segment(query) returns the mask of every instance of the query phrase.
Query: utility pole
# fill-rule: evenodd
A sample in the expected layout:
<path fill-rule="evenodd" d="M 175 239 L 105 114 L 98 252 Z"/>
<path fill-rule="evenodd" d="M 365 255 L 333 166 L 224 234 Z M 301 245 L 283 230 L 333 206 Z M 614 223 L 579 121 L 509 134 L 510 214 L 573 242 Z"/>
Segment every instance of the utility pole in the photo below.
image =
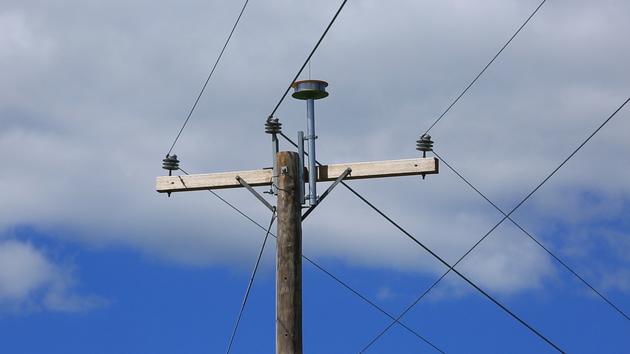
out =
<path fill-rule="evenodd" d="M 278 136 L 281 131 L 281 123 L 275 118 L 269 117 L 265 125 L 265 132 L 272 136 L 272 168 L 243 171 L 171 176 L 172 172 L 179 169 L 179 162 L 176 155 L 165 157 L 163 168 L 169 171 L 169 176 L 156 177 L 156 190 L 160 193 L 170 193 L 243 187 L 249 191 L 269 209 L 273 212 L 277 212 L 276 307 L 276 354 L 302 354 L 302 222 L 342 180 L 366 179 L 407 176 L 420 176 L 424 179 L 427 174 L 437 174 L 439 165 L 436 157 L 426 157 L 426 152 L 432 150 L 433 143 L 428 135 L 421 136 L 417 143 L 416 149 L 422 152 L 423 157 L 411 159 L 319 165 L 315 158 L 315 124 L 314 101 L 329 96 L 325 89 L 328 83 L 318 80 L 306 80 L 293 83 L 293 98 L 307 101 L 307 137 L 302 131 L 298 132 L 298 152 L 279 151 Z M 271 186 L 269 193 L 277 195 L 277 207 L 273 206 L 252 187 Z M 316 186 L 317 182 L 333 182 L 321 196 L 317 195 Z M 304 141 L 308 141 L 308 161 L 305 160 Z M 305 192 L 305 182 L 309 184 L 308 197 Z M 302 214 L 302 207 L 308 209 Z"/>
<path fill-rule="evenodd" d="M 301 260 L 302 252 L 301 205 L 299 198 L 299 186 L 298 171 L 300 167 L 298 153 L 282 151 L 277 154 L 277 161 L 279 173 L 278 180 L 278 194 L 277 198 L 278 214 L 276 289 L 276 354 L 302 354 L 302 264 Z"/>

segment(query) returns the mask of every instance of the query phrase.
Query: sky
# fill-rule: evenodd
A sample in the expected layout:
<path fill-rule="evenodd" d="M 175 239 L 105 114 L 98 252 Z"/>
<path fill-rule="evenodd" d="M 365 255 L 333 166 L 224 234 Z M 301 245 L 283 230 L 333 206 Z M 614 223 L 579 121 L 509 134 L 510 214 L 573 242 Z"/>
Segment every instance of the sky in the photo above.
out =
<path fill-rule="evenodd" d="M 224 353 L 264 232 L 208 192 L 177 193 L 168 198 L 155 192 L 155 177 L 166 174 L 160 164 L 182 124 L 243 4 L 239 1 L 67 1 L 3 0 L 0 9 L 0 148 L 6 157 L 0 178 L 0 353 Z M 629 2 L 618 0 L 548 0 L 513 42 L 431 132 L 437 153 L 503 210 L 511 210 L 630 96 Z M 539 0 L 437 1 L 400 0 L 394 3 L 365 0 L 349 1 L 311 62 L 311 78 L 329 81 L 329 97 L 316 103 L 318 158 L 324 164 L 419 157 L 415 141 L 471 81 L 539 4 Z M 264 134 L 264 122 L 337 9 L 340 1 L 251 0 L 229 45 L 192 118 L 173 151 L 189 173 L 259 169 L 271 166 L 269 135 Z M 630 308 L 630 110 L 627 105 L 511 217 L 627 314 Z M 456 268 L 569 353 L 629 353 L 630 322 L 599 298 L 515 226 L 507 222 L 502 224 Z M 397 315 L 447 269 L 345 189 L 338 187 L 303 224 L 303 253 L 390 314 Z M 349 182 L 353 187 L 449 263 L 453 263 L 503 217 L 443 164 L 438 175 Z M 447 353 L 542 353 L 554 350 L 452 273 L 401 320 Z M 304 352 L 309 353 L 357 353 L 390 322 L 386 316 L 312 265 L 304 263 Z M 267 247 L 231 353 L 271 353 L 274 349 L 274 240 Z M 423 353 L 435 350 L 398 325 L 371 346 L 369 353 Z M 269 211 L 243 189 L 217 192 L 260 224 L 269 223 Z M 276 113 L 289 137 L 305 129 L 305 104 L 288 97 Z M 294 149 L 283 141 L 281 149 Z"/>

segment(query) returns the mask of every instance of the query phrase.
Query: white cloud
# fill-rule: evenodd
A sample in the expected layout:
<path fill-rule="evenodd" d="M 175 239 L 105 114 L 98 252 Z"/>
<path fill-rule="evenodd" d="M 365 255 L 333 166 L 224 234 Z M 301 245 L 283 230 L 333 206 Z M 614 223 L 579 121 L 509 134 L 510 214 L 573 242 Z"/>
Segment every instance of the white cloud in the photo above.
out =
<path fill-rule="evenodd" d="M 240 4 L 209 1 L 185 7 L 147 1 L 69 2 L 65 5 L 20 0 L 9 2 L 0 22 L 0 51 L 18 54 L 1 59 L 9 74 L 0 86 L 0 146 L 7 168 L 0 171 L 0 185 L 6 186 L 0 205 L 0 232 L 20 224 L 34 225 L 54 235 L 62 227 L 73 239 L 91 245 L 131 247 L 167 260 L 192 264 L 239 263 L 255 252 L 261 232 L 205 192 L 176 195 L 169 199 L 152 191 L 154 177 L 163 173 L 159 164 L 218 51 Z M 630 46 L 619 46 L 618 35 L 630 30 L 622 15 L 629 4 L 620 0 L 601 6 L 584 1 L 548 3 L 488 72 L 432 132 L 438 151 L 499 205 L 508 210 L 577 145 L 628 94 Z M 533 9 L 538 1 L 493 1 L 473 5 L 459 1 L 403 1 L 391 6 L 374 0 L 349 3 L 313 61 L 313 76 L 329 80 L 331 96 L 318 104 L 318 155 L 323 162 L 362 161 L 418 156 L 413 146 L 419 134 L 477 72 Z M 315 8 L 298 1 L 276 0 L 251 4 L 206 93 L 175 151 L 191 172 L 248 169 L 270 166 L 268 137 L 262 132 L 263 121 L 339 2 L 330 0 Z M 548 225 L 566 222 L 568 235 L 583 227 L 572 220 L 593 221 L 605 218 L 611 206 L 630 200 L 630 154 L 628 109 L 624 110 L 518 213 L 519 221 L 556 246 Z M 431 248 L 452 263 L 501 217 L 443 167 L 440 175 L 421 180 L 408 178 L 352 183 Z M 315 256 L 340 258 L 357 265 L 436 274 L 444 269 L 415 245 L 339 187 L 305 223 L 305 252 Z M 548 259 L 521 236 L 501 228 L 465 265 L 465 269 L 493 290 L 508 293 L 540 288 L 554 273 Z M 288 99 L 278 113 L 288 136 L 304 128 L 304 105 Z M 268 218 L 267 211 L 243 191 L 220 192 L 264 224 Z M 604 199 L 594 208 L 580 207 L 583 192 L 595 192 Z"/>
<path fill-rule="evenodd" d="M 617 270 L 610 270 L 604 273 L 601 280 L 601 285 L 603 289 L 610 290 L 617 290 L 626 292 L 630 291 L 630 270 L 626 269 L 621 269 Z"/>
<path fill-rule="evenodd" d="M 465 259 L 458 269 L 470 279 L 486 288 L 508 294 L 526 290 L 542 288 L 545 281 L 554 276 L 554 270 L 551 260 L 545 252 L 529 240 L 525 238 L 514 227 L 503 227 L 494 235 L 480 246 L 478 250 Z"/>
<path fill-rule="evenodd" d="M 45 254 L 28 243 L 11 240 L 0 240 L 0 310 L 15 311 L 47 310 L 54 311 L 83 311 L 106 303 L 103 299 L 95 297 L 86 297 L 75 294 L 73 290 L 74 277 L 71 271 L 54 263 Z"/>
<path fill-rule="evenodd" d="M 381 286 L 380 288 L 379 286 L 377 293 L 376 298 L 380 300 L 390 300 L 396 297 L 397 296 L 396 294 L 390 287 L 386 286 Z"/>

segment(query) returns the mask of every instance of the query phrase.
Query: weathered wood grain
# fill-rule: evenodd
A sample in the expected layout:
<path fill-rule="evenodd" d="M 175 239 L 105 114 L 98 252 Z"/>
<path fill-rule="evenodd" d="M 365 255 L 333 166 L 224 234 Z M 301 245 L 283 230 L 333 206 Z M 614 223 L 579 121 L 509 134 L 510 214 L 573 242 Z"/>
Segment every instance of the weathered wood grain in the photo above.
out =
<path fill-rule="evenodd" d="M 353 170 L 346 180 L 359 179 L 392 177 L 428 174 L 437 174 L 439 170 L 438 158 L 430 157 L 422 158 L 368 162 L 359 162 L 324 165 L 318 167 L 317 182 L 333 181 L 338 177 L 349 167 Z M 236 180 L 237 174 L 251 186 L 262 186 L 271 184 L 272 174 L 272 169 L 260 169 L 262 170 L 241 171 L 175 176 L 166 176 L 158 177 L 156 181 L 156 189 L 159 193 L 190 191 L 209 189 L 238 188 L 243 186 Z"/>

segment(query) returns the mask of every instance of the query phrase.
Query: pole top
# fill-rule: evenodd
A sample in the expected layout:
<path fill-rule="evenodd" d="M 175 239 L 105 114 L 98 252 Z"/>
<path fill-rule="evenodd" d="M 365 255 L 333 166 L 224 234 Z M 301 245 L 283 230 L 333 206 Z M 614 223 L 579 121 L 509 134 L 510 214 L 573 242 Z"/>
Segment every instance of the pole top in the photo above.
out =
<path fill-rule="evenodd" d="M 328 96 L 329 94 L 325 89 L 328 85 L 328 83 L 324 81 L 320 80 L 304 80 L 300 81 L 296 81 L 291 85 L 295 90 L 291 97 L 301 100 L 307 100 L 311 99 L 315 100 L 322 99 Z"/>

